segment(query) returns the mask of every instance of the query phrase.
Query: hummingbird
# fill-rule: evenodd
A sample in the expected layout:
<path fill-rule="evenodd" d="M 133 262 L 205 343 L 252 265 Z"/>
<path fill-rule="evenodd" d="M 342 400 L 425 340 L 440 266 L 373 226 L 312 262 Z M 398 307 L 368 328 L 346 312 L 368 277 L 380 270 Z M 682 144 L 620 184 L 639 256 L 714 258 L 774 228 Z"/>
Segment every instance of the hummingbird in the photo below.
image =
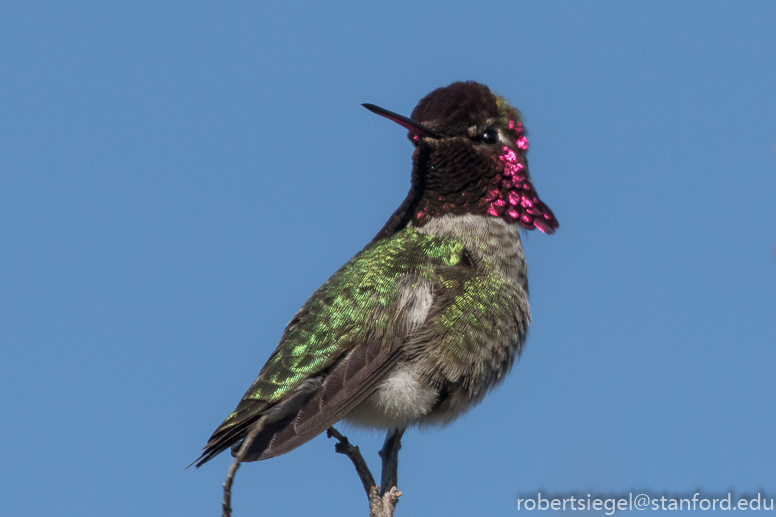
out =
<path fill-rule="evenodd" d="M 529 176 L 526 155 L 528 143 L 520 112 L 483 84 L 467 80 L 436 89 L 420 100 L 409 118 L 368 103 L 362 106 L 406 128 L 413 146 L 411 186 L 405 199 L 372 240 L 336 272 L 311 297 L 288 323 L 275 350 L 235 409 L 212 434 L 196 463 L 197 468 L 230 447 L 234 456 L 253 426 L 262 426 L 244 453 L 243 461 L 261 460 L 281 455 L 301 446 L 342 419 L 357 426 L 391 431 L 448 424 L 479 403 L 488 392 L 501 383 L 523 348 L 531 318 L 528 299 L 527 268 L 520 237 L 520 229 L 552 234 L 559 226 L 551 210 L 540 200 Z"/>

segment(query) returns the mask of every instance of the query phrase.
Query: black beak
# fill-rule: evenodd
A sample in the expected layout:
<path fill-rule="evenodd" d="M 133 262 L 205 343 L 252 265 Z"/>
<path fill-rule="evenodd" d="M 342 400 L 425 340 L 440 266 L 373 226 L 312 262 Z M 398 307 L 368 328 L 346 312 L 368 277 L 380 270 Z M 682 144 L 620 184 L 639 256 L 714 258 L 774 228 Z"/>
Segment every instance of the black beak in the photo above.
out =
<path fill-rule="evenodd" d="M 369 103 L 365 103 L 361 105 L 372 112 L 395 122 L 421 137 L 428 137 L 438 139 L 447 137 L 446 135 L 436 132 L 411 119 L 385 109 Z"/>

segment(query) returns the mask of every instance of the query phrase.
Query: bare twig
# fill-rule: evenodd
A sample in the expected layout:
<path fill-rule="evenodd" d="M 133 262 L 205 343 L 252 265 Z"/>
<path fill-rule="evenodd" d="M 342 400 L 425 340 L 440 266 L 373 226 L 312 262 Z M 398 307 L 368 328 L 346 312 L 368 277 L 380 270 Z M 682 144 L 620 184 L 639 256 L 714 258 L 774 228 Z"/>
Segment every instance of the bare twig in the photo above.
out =
<path fill-rule="evenodd" d="M 261 418 L 254 424 L 249 433 L 244 439 L 232 465 L 230 466 L 226 480 L 223 484 L 224 494 L 222 505 L 222 517 L 231 517 L 231 508 L 230 504 L 231 498 L 231 489 L 236 472 L 255 438 L 261 431 L 264 427 L 264 418 Z"/>
<path fill-rule="evenodd" d="M 382 460 L 381 483 L 380 495 L 382 496 L 393 488 L 397 486 L 398 457 L 398 453 L 401 447 L 401 438 L 405 429 L 393 429 L 388 432 L 383 447 L 379 453 Z"/>
<path fill-rule="evenodd" d="M 370 497 L 370 493 L 372 489 L 376 484 L 372 475 L 358 447 L 353 445 L 340 433 L 334 427 L 330 427 L 327 431 L 327 438 L 335 438 L 339 441 L 335 446 L 335 452 L 346 455 L 352 462 L 362 483 L 368 497 Z"/>
<path fill-rule="evenodd" d="M 335 451 L 349 457 L 354 465 L 368 497 L 369 505 L 369 517 L 393 517 L 395 507 L 402 493 L 396 488 L 398 459 L 398 452 L 401 446 L 400 440 L 404 430 L 393 430 L 388 433 L 383 448 L 379 453 L 383 460 L 382 471 L 381 487 L 375 484 L 374 478 L 357 446 L 353 446 L 344 436 L 332 427 L 327 430 L 327 436 L 336 438 L 338 442 L 335 446 Z"/>

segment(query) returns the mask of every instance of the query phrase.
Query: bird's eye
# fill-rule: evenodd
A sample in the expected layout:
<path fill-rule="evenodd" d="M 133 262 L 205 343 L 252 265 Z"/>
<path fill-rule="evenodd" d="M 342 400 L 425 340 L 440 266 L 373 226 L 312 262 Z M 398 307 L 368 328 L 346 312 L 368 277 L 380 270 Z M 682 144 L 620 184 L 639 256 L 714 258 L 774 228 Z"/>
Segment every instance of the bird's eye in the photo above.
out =
<path fill-rule="evenodd" d="M 486 144 L 491 145 L 495 144 L 499 142 L 499 135 L 497 131 L 493 129 L 488 129 L 483 133 L 481 138 L 482 142 Z"/>

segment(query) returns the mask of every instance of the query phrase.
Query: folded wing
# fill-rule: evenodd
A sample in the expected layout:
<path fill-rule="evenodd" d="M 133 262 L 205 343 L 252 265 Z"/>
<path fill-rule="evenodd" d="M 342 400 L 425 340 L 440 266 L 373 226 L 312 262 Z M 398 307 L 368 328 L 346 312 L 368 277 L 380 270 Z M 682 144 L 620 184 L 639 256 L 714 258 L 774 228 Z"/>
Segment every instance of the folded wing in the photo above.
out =
<path fill-rule="evenodd" d="M 372 243 L 342 267 L 314 293 L 289 323 L 277 347 L 235 410 L 212 435 L 196 463 L 198 467 L 229 447 L 237 447 L 258 419 L 264 417 L 264 428 L 251 445 L 244 461 L 254 461 L 283 454 L 305 443 L 335 423 L 371 395 L 402 358 L 402 345 L 419 326 L 417 307 L 407 303 L 407 289 L 417 289 L 420 284 L 442 285 L 437 270 L 457 265 L 463 255 L 463 245 L 455 239 L 444 239 L 422 234 L 411 228 L 405 228 L 389 237 Z"/>

